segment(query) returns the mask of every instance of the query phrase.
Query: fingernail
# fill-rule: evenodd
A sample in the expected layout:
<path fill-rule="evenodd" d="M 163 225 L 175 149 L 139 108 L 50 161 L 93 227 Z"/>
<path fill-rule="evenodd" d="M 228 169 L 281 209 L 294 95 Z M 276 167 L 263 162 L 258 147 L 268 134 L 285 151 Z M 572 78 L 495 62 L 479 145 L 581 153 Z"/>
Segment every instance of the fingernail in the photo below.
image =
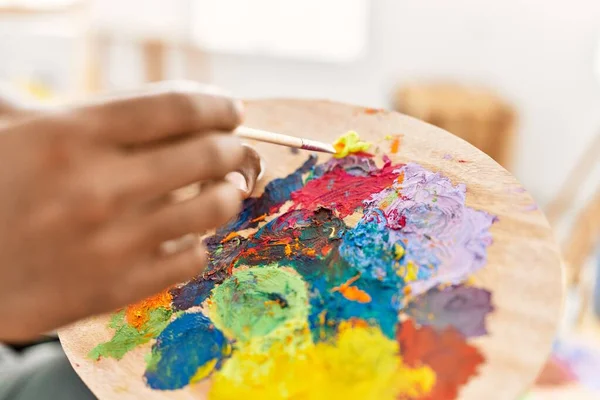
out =
<path fill-rule="evenodd" d="M 248 191 L 248 186 L 246 180 L 242 174 L 234 171 L 227 174 L 225 178 L 227 181 L 231 182 L 234 186 L 240 190 L 245 193 Z"/>

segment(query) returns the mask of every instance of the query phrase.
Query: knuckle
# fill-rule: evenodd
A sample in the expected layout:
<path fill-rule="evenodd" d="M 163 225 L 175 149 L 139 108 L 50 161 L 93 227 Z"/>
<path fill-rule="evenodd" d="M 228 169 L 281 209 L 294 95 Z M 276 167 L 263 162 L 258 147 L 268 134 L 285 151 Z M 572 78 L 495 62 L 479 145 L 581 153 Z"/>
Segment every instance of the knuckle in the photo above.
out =
<path fill-rule="evenodd" d="M 164 103 L 168 106 L 164 108 L 168 111 L 165 116 L 172 118 L 174 123 L 180 124 L 184 126 L 191 126 L 199 117 L 199 110 L 193 97 L 192 93 L 179 87 L 172 87 L 165 90 L 162 96 Z"/>
<path fill-rule="evenodd" d="M 207 160 L 213 168 L 217 168 L 227 157 L 227 151 L 222 144 L 218 137 L 214 136 L 211 136 L 206 139 L 204 146 L 206 152 L 206 156 Z"/>
<path fill-rule="evenodd" d="M 81 222 L 95 224 L 103 222 L 107 220 L 114 214 L 116 207 L 116 202 L 113 197 L 107 191 L 102 189 L 99 185 L 94 185 L 91 181 L 86 181 L 74 186 L 69 196 L 68 205 L 72 211 Z"/>
<path fill-rule="evenodd" d="M 213 209 L 212 213 L 215 219 L 220 223 L 225 222 L 234 216 L 239 210 L 241 203 L 240 193 L 237 188 L 230 184 L 223 184 L 213 193 Z"/>
<path fill-rule="evenodd" d="M 103 235 L 96 239 L 93 252 L 98 260 L 106 262 L 108 264 L 112 264 L 116 260 L 122 261 L 128 255 L 128 246 L 125 241 L 113 234 L 114 235 Z"/>
<path fill-rule="evenodd" d="M 68 134 L 68 130 L 57 132 L 49 132 L 45 138 L 44 144 L 40 149 L 41 153 L 40 156 L 43 168 L 54 171 L 62 171 L 70 167 L 74 162 L 77 154 L 76 144 L 72 137 Z"/>
<path fill-rule="evenodd" d="M 238 167 L 243 158 L 243 150 L 239 139 L 232 136 L 224 136 L 220 137 L 215 135 L 208 138 L 203 146 L 205 149 L 206 161 L 214 171 L 215 175 L 224 175 Z"/>

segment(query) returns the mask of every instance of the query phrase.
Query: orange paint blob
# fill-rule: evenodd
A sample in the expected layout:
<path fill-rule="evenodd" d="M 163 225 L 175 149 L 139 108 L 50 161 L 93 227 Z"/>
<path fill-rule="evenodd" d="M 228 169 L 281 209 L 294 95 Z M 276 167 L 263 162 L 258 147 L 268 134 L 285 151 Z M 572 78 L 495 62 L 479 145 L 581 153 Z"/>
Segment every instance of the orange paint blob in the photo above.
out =
<path fill-rule="evenodd" d="M 221 243 L 227 242 L 228 241 L 234 238 L 239 235 L 235 232 L 230 232 L 226 237 L 222 239 Z"/>
<path fill-rule="evenodd" d="M 128 323 L 138 329 L 148 322 L 150 311 L 161 307 L 170 309 L 171 307 L 172 296 L 169 289 L 167 289 L 153 296 L 143 300 L 126 308 L 126 319 Z"/>
<path fill-rule="evenodd" d="M 257 222 L 264 221 L 266 218 L 266 214 L 264 214 L 260 216 L 251 220 L 250 222 L 255 223 L 253 222 Z"/>
<path fill-rule="evenodd" d="M 401 135 L 395 135 L 391 144 L 390 151 L 392 154 L 396 154 L 399 150 L 401 137 L 399 136 Z"/>
<path fill-rule="evenodd" d="M 404 171 L 402 171 L 398 176 L 396 180 L 397 183 L 402 184 L 404 180 Z"/>
<path fill-rule="evenodd" d="M 316 255 L 316 251 L 314 249 L 310 248 L 305 248 L 307 249 L 304 249 L 303 253 L 306 255 L 313 257 Z"/>
<path fill-rule="evenodd" d="M 364 113 L 370 115 L 372 115 L 384 112 L 385 111 L 384 109 L 370 108 L 365 108 Z"/>
<path fill-rule="evenodd" d="M 356 301 L 360 303 L 367 303 L 371 301 L 370 295 L 366 292 L 354 286 L 351 286 L 355 281 L 359 279 L 360 275 L 357 275 L 344 283 L 332 289 L 332 292 L 336 292 L 338 291 L 347 299 L 351 301 Z"/>

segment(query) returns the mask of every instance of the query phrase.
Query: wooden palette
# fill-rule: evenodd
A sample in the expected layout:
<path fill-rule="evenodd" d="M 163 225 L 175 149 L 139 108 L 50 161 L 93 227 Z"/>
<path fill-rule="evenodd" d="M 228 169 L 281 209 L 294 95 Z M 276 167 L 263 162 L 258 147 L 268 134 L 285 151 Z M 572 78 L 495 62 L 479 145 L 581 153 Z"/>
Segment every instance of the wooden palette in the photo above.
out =
<path fill-rule="evenodd" d="M 266 100 L 248 102 L 245 125 L 252 127 L 330 142 L 349 130 L 358 131 L 362 139 L 376 143 L 396 162 L 414 162 L 429 170 L 442 173 L 454 184 L 464 183 L 467 189 L 466 206 L 498 216 L 490 231 L 494 242 L 487 248 L 487 264 L 474 275 L 472 284 L 491 291 L 494 310 L 487 318 L 488 335 L 468 340 L 485 358 L 476 375 L 460 388 L 458 399 L 515 399 L 527 391 L 548 356 L 559 321 L 563 292 L 561 267 L 558 250 L 550 227 L 530 196 L 512 176 L 489 157 L 466 142 L 436 127 L 400 114 L 323 101 L 285 100 Z M 100 399 L 205 399 L 210 388 L 210 379 L 173 391 L 151 390 L 144 381 L 145 356 L 150 350 L 152 342 L 136 348 L 119 361 L 107 358 L 92 362 L 87 356 L 91 349 L 112 337 L 113 330 L 107 327 L 110 316 L 97 316 L 58 331 L 61 341 L 74 368 L 84 381 Z M 293 153 L 288 149 L 261 143 L 253 143 L 265 160 L 266 170 L 261 186 L 275 178 L 286 176 L 298 168 L 308 158 L 305 152 Z M 385 135 L 401 135 L 400 151 L 391 155 Z M 330 158 L 326 155 L 319 155 L 319 163 Z"/>

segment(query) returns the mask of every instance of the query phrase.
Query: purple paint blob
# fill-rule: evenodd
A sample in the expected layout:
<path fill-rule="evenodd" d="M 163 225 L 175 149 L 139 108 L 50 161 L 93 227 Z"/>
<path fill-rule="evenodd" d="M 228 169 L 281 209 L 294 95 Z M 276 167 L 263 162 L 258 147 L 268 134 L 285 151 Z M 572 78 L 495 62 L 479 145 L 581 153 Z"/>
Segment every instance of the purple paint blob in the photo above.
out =
<path fill-rule="evenodd" d="M 441 283 L 459 284 L 486 264 L 486 248 L 493 242 L 489 229 L 498 218 L 486 212 L 475 210 L 465 206 L 466 188 L 464 184 L 453 185 L 449 179 L 438 173 L 432 172 L 416 164 L 410 163 L 396 171 L 404 176 L 403 180 L 396 180 L 393 185 L 372 196 L 364 203 L 366 207 L 379 207 L 385 214 L 388 227 L 397 230 L 399 238 L 424 247 L 439 263 L 436 274 L 432 278 L 411 283 L 412 294 L 420 294 Z M 418 258 L 415 262 L 419 264 Z"/>
<path fill-rule="evenodd" d="M 460 285 L 448 287 L 443 289 L 433 288 L 409 304 L 407 312 L 417 323 L 434 327 L 439 331 L 452 327 L 459 331 L 466 337 L 476 337 L 488 334 L 486 326 L 486 316 L 495 309 L 491 304 L 491 293 L 483 289 Z"/>

